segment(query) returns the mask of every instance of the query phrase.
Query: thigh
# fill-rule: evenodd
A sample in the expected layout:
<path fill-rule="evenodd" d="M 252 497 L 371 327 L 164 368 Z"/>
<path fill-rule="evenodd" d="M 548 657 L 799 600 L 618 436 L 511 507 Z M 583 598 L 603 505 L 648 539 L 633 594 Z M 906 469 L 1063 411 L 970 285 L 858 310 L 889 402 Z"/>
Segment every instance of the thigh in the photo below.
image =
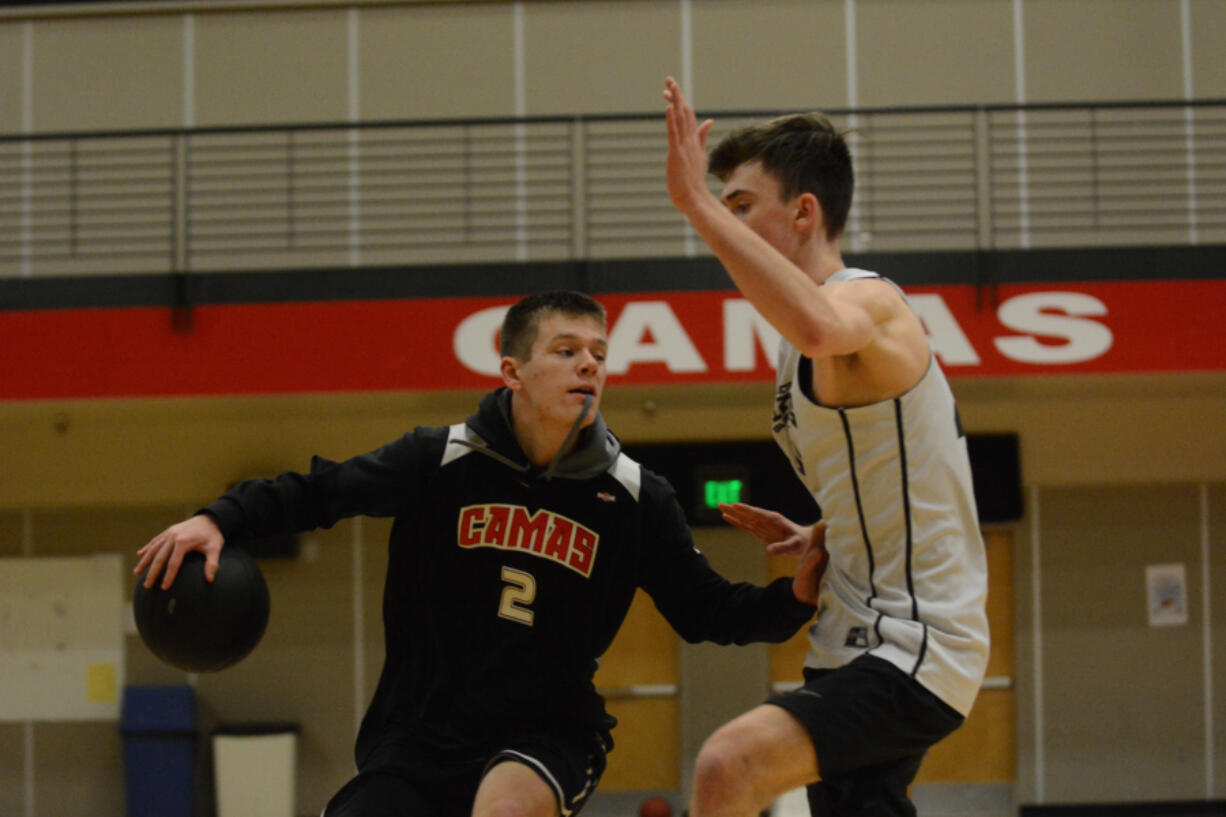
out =
<path fill-rule="evenodd" d="M 559 814 L 574 815 L 581 809 L 596 786 L 606 766 L 606 755 L 611 742 L 597 733 L 586 730 L 560 730 L 524 735 L 509 742 L 491 758 L 479 788 L 474 815 L 483 816 L 485 807 L 500 798 L 510 798 L 525 809 L 523 813 L 548 817 Z"/>
<path fill-rule="evenodd" d="M 738 770 L 738 774 L 753 782 L 754 787 L 773 796 L 813 782 L 818 778 L 818 764 L 812 740 L 804 725 L 788 711 L 765 703 L 739 716 L 718 729 L 704 744 L 702 752 L 710 758 L 716 758 L 727 767 Z"/>
<path fill-rule="evenodd" d="M 374 771 L 360 773 L 352 779 L 330 800 L 320 817 L 436 817 L 443 817 L 444 812 L 439 811 L 418 785 L 408 779 L 394 773 Z"/>
<path fill-rule="evenodd" d="M 822 780 L 848 775 L 860 769 L 905 761 L 916 765 L 927 749 L 954 730 L 962 721 L 961 716 L 892 665 L 873 657 L 863 657 L 839 669 L 813 674 L 798 690 L 772 697 L 769 702 L 791 713 L 810 734 Z"/>
<path fill-rule="evenodd" d="M 520 762 L 506 758 L 489 769 L 478 787 L 472 811 L 472 817 L 487 817 L 491 815 L 511 813 L 525 817 L 557 817 L 559 810 L 558 800 L 554 791 L 534 769 Z"/>

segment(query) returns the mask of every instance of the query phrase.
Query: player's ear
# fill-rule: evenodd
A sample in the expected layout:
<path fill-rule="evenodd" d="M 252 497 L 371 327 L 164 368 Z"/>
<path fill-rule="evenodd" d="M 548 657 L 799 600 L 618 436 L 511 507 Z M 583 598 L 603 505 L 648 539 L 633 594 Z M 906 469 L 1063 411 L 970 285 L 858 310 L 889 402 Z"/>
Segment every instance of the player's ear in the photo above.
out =
<path fill-rule="evenodd" d="M 819 201 L 813 193 L 806 192 L 798 195 L 795 201 L 795 213 L 793 226 L 799 232 L 808 234 L 818 230 L 825 230 L 824 217 Z"/>
<path fill-rule="evenodd" d="M 500 372 L 506 386 L 513 391 L 517 391 L 523 389 L 523 384 L 519 374 L 520 361 L 510 356 L 505 356 L 501 358 L 500 367 Z"/>

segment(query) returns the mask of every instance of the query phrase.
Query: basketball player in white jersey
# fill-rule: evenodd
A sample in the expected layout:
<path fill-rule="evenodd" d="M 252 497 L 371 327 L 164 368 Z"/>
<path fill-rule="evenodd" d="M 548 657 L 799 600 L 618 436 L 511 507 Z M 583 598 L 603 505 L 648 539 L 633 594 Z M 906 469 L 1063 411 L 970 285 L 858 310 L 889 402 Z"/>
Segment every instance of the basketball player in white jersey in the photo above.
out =
<path fill-rule="evenodd" d="M 856 815 L 916 815 L 907 790 L 927 749 L 962 724 L 976 697 L 987 664 L 986 567 L 965 442 L 951 391 L 929 348 L 924 328 L 898 288 L 875 273 L 845 268 L 838 245 L 851 204 L 853 177 L 850 153 L 842 136 L 822 116 L 798 114 L 732 132 L 707 157 L 706 142 L 712 122 L 699 123 L 676 82 L 669 78 L 664 91 L 669 144 L 667 183 L 671 199 L 717 256 L 741 292 L 782 335 L 773 427 L 778 442 L 822 510 L 829 558 L 801 688 L 775 697 L 717 730 L 702 747 L 696 765 L 691 817 L 750 817 L 793 788 L 806 785 L 813 817 Z M 725 507 L 725 519 L 782 549 L 799 546 L 812 532 L 765 510 L 741 505 Z M 708 171 L 725 184 L 719 199 L 706 186 Z"/>

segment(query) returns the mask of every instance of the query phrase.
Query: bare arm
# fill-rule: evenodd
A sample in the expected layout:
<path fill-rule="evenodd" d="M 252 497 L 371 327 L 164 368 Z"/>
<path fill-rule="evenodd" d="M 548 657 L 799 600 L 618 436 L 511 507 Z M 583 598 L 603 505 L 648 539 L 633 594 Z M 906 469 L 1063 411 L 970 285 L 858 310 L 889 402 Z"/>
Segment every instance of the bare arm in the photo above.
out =
<path fill-rule="evenodd" d="M 852 354 L 874 341 L 878 324 L 888 318 L 889 299 L 874 288 L 852 287 L 823 287 L 725 207 L 707 188 L 707 136 L 712 124 L 710 120 L 700 124 L 678 85 L 669 77 L 665 91 L 668 140 L 667 185 L 671 199 L 720 260 L 741 292 L 778 331 L 804 354 L 810 358 Z M 817 213 L 804 214 L 803 207 L 818 207 L 811 194 L 802 194 L 798 218 L 815 218 Z"/>

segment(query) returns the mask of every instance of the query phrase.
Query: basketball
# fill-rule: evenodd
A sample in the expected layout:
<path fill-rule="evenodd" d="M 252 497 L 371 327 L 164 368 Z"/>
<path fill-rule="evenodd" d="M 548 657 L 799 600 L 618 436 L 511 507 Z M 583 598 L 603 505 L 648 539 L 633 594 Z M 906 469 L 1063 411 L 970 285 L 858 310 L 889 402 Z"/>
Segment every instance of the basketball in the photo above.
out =
<path fill-rule="evenodd" d="M 138 632 L 149 649 L 165 663 L 188 672 L 215 672 L 233 665 L 248 655 L 260 641 L 267 625 L 270 607 L 269 594 L 262 572 L 250 555 L 238 547 L 231 546 L 222 548 L 217 574 L 211 584 L 204 577 L 205 556 L 195 550 L 185 556 L 173 585 L 164 591 L 158 582 L 151 588 L 144 588 L 144 575 L 137 581 L 133 596 L 133 610 Z"/>
<path fill-rule="evenodd" d="M 662 797 L 654 796 L 646 799 L 642 802 L 639 808 L 639 817 L 672 817 L 672 807 L 668 800 Z"/>

